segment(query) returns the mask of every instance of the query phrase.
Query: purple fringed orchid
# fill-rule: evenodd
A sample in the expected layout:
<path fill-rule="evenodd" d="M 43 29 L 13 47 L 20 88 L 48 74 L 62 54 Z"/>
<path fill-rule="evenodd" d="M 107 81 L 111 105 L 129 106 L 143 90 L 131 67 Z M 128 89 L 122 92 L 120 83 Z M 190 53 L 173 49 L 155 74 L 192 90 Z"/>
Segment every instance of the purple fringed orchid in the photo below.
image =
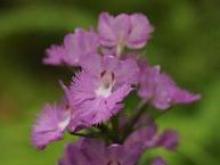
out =
<path fill-rule="evenodd" d="M 40 149 L 44 149 L 49 143 L 62 139 L 64 131 L 65 131 L 71 119 L 71 110 L 62 106 L 52 105 L 47 104 L 43 109 L 43 110 L 34 126 L 33 127 L 32 137 L 32 141 L 35 147 Z"/>
<path fill-rule="evenodd" d="M 134 149 L 130 149 L 130 150 L 126 149 L 125 146 L 118 144 L 113 144 L 109 146 L 106 146 L 106 145 L 103 141 L 91 139 L 83 139 L 74 144 L 69 144 L 66 148 L 66 150 L 62 159 L 60 160 L 59 165 L 135 165 L 139 157 Z"/>
<path fill-rule="evenodd" d="M 43 149 L 50 143 L 62 139 L 65 131 L 73 135 L 76 135 L 81 137 L 77 142 L 67 145 L 64 155 L 58 165 L 137 165 L 143 153 L 151 149 L 160 147 L 170 151 L 175 151 L 179 143 L 179 136 L 177 132 L 171 129 L 166 129 L 161 134 L 151 112 L 146 112 L 146 107 L 150 104 L 153 109 L 165 110 L 177 104 L 188 104 L 196 101 L 200 99 L 200 95 L 193 94 L 183 89 L 179 88 L 170 76 L 160 70 L 160 66 L 151 66 L 145 60 L 140 57 L 140 49 L 144 47 L 148 42 L 151 36 L 153 29 L 149 22 L 147 17 L 142 14 L 121 14 L 114 17 L 107 13 L 101 13 L 99 18 L 97 30 L 92 30 L 86 31 L 79 28 L 73 33 L 65 35 L 63 44 L 59 45 L 52 45 L 47 51 L 47 55 L 43 60 L 44 64 L 56 65 L 65 65 L 74 70 L 75 72 L 69 85 L 60 84 L 64 91 L 64 95 L 65 101 L 59 105 L 46 105 L 37 120 L 33 127 L 32 134 L 32 142 L 35 147 L 39 149 Z M 126 116 L 126 99 L 131 93 L 139 96 L 140 101 L 130 115 Z M 152 161 L 151 165 L 166 165 L 167 163 L 161 157 L 157 157 Z"/>
<path fill-rule="evenodd" d="M 68 96 L 69 104 L 73 107 L 77 107 L 75 112 L 73 113 L 74 119 L 71 125 L 71 130 L 74 131 L 77 126 L 79 121 L 85 125 L 89 125 L 98 124 L 104 122 L 108 120 L 119 111 L 122 107 L 121 103 L 128 94 L 133 90 L 132 85 L 137 84 L 137 78 L 139 69 L 135 61 L 131 59 L 127 59 L 122 61 L 117 59 L 115 56 L 107 56 L 103 57 L 96 55 L 89 57 L 82 62 L 82 68 L 85 69 L 74 77 L 69 89 L 65 90 Z"/>
<path fill-rule="evenodd" d="M 53 45 L 46 51 L 47 55 L 45 59 L 42 61 L 46 64 L 55 65 L 59 65 L 64 64 L 68 66 L 72 66 L 77 67 L 75 66 L 80 66 L 81 59 L 85 56 L 88 56 L 97 52 L 97 49 L 99 45 L 99 40 L 97 34 L 93 31 L 85 31 L 81 29 L 76 29 L 74 33 L 67 34 L 64 39 L 64 41 L 63 45 Z"/>
<path fill-rule="evenodd" d="M 124 47 L 127 47 L 131 49 L 139 49 L 144 47 L 149 39 L 150 39 L 150 34 L 153 30 L 153 29 L 148 20 L 147 17 L 141 14 L 134 14 L 130 15 L 126 14 L 121 14 L 115 17 L 108 14 L 108 13 L 105 12 L 100 14 L 98 25 L 98 30 L 100 37 L 100 41 L 103 46 L 113 48 L 111 47 L 116 47 L 116 54 L 120 55 L 123 50 Z"/>
<path fill-rule="evenodd" d="M 172 130 L 165 130 L 160 136 L 157 142 L 157 146 L 162 146 L 168 150 L 175 151 L 176 147 L 177 148 L 179 141 L 180 138 L 179 137 L 178 133 L 176 131 Z"/>
<path fill-rule="evenodd" d="M 165 130 L 163 133 L 159 134 L 157 125 L 156 124 L 149 116 L 150 115 L 143 115 L 136 123 L 136 125 L 134 125 L 134 130 L 126 139 L 124 143 L 128 148 L 131 148 L 139 146 L 139 151 L 141 155 L 145 150 L 146 150 L 158 147 L 162 147 L 168 150 L 173 151 L 177 148 L 179 141 L 179 137 L 177 133 L 173 130 Z"/>
<path fill-rule="evenodd" d="M 66 148 L 63 158 L 60 160 L 59 165 L 97 165 L 97 164 L 108 165 L 120 164 L 121 165 L 136 165 L 142 154 L 147 150 L 153 147 L 156 147 L 158 142 L 160 138 L 156 133 L 155 125 L 152 125 L 137 131 L 126 140 L 124 144 L 115 144 L 107 145 L 104 141 L 92 139 L 87 139 L 87 138 L 79 140 L 76 144 L 69 144 Z M 161 157 L 157 157 L 152 163 L 152 165 L 166 165 L 165 161 Z M 178 141 L 178 138 L 175 139 L 174 141 Z M 161 147 L 166 147 L 165 145 Z"/>
<path fill-rule="evenodd" d="M 200 99 L 200 95 L 196 94 L 193 94 L 184 89 L 179 88 L 176 84 L 171 78 L 170 76 L 165 73 L 161 73 L 160 68 L 161 67 L 157 66 L 152 67 L 145 63 L 141 61 L 139 65 L 140 67 L 140 72 L 139 76 L 140 80 L 140 87 L 138 93 L 138 94 L 142 99 L 147 100 L 154 106 L 160 110 L 164 110 L 169 108 L 174 105 L 179 104 L 189 104 L 193 102 L 197 101 Z"/>

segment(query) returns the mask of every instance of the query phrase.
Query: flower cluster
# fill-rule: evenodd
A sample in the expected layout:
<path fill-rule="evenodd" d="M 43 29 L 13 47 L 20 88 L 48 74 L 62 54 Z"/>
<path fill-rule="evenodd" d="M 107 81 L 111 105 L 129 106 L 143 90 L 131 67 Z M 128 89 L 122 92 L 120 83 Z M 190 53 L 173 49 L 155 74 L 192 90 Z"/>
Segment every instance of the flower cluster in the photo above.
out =
<path fill-rule="evenodd" d="M 47 51 L 47 56 L 42 60 L 45 64 L 57 66 L 67 66 L 75 71 L 72 78 L 71 82 L 67 85 L 61 82 L 61 86 L 64 92 L 64 95 L 58 104 L 46 104 L 33 127 L 32 136 L 32 141 L 34 146 L 39 149 L 43 149 L 50 143 L 62 139 L 65 132 L 82 137 L 76 143 L 67 145 L 63 158 L 59 162 L 60 165 L 135 165 L 146 150 L 158 147 L 162 147 L 169 150 L 175 150 L 178 143 L 178 135 L 175 131 L 168 129 L 160 134 L 154 120 L 146 110 L 147 105 L 156 110 L 163 111 L 167 110 L 177 104 L 187 104 L 198 100 L 200 96 L 191 93 L 177 86 L 170 76 L 160 70 L 160 66 L 152 66 L 140 55 L 140 51 L 146 46 L 151 36 L 153 29 L 147 17 L 142 14 L 121 14 L 115 17 L 107 13 L 101 13 L 99 17 L 98 27 L 87 31 L 80 28 L 76 29 L 73 33 L 67 34 L 64 38 L 63 44 L 59 45 L 52 45 Z M 136 95 L 140 98 L 140 102 L 129 117 L 125 115 L 125 100 L 131 93 Z M 151 165 L 162 165 L 166 163 L 160 156 L 154 159 Z"/>

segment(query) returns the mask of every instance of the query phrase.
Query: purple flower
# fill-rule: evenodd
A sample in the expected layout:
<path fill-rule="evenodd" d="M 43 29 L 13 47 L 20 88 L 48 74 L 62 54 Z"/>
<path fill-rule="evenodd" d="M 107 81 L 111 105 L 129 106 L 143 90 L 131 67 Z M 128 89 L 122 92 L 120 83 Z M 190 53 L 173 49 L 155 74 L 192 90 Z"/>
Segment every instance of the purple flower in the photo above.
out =
<path fill-rule="evenodd" d="M 136 49 L 143 48 L 149 39 L 150 38 L 150 34 L 153 30 L 153 29 L 148 20 L 147 17 L 141 14 L 134 14 L 130 15 L 126 14 L 121 14 L 115 17 L 114 17 L 109 14 L 105 12 L 100 14 L 98 25 L 98 30 L 100 37 L 100 41 L 103 46 L 110 47 L 117 47 L 117 48 L 116 52 L 121 53 L 122 50 L 124 46 L 125 46 L 132 49 Z"/>
<path fill-rule="evenodd" d="M 115 144 L 111 144 L 110 146 L 106 146 L 106 145 L 103 141 L 91 139 L 84 139 L 80 141 L 79 141 L 75 144 L 69 144 L 66 149 L 65 153 L 62 159 L 60 160 L 59 165 L 111 165 L 119 165 L 117 164 L 124 165 L 135 165 L 137 161 L 139 158 L 137 155 L 135 150 L 131 149 L 126 149 L 123 145 Z"/>
<path fill-rule="evenodd" d="M 165 73 L 160 73 L 160 69 L 158 66 L 152 67 L 151 67 L 147 64 L 143 64 L 143 61 L 140 65 L 141 70 L 139 75 L 140 79 L 140 88 L 138 92 L 139 96 L 145 100 L 148 100 L 154 106 L 159 109 L 164 110 L 169 108 L 173 105 L 178 104 L 186 104 L 194 102 L 200 99 L 200 95 L 196 95 L 191 93 L 186 90 L 179 88 L 173 80 Z"/>
<path fill-rule="evenodd" d="M 32 133 L 32 142 L 35 147 L 39 149 L 44 149 L 49 143 L 62 139 L 63 135 L 64 132 L 70 121 L 71 117 L 71 112 L 67 107 L 67 109 L 62 106 L 52 105 L 46 105 L 43 109 L 43 110 L 33 128 Z"/>
<path fill-rule="evenodd" d="M 132 58 L 119 59 L 116 57 L 110 54 L 106 54 L 103 56 L 97 55 L 99 54 L 95 54 L 92 56 L 86 57 L 82 60 L 81 65 L 83 69 L 84 70 L 88 72 L 92 75 L 99 76 L 105 72 L 110 72 L 113 74 L 115 81 L 116 86 L 119 86 L 123 84 L 130 84 L 134 85 L 138 83 L 138 78 L 140 70 L 137 62 L 136 59 Z"/>
<path fill-rule="evenodd" d="M 132 89 L 133 84 L 137 83 L 137 78 L 139 70 L 134 60 L 129 59 L 125 60 L 119 60 L 113 56 L 106 56 L 102 57 L 97 55 L 96 58 L 88 58 L 84 60 L 82 67 L 84 70 L 74 77 L 73 81 L 66 93 L 69 101 L 69 104 L 77 110 L 73 114 L 73 118 L 78 121 L 87 125 L 91 125 L 100 123 L 106 121 L 120 110 L 122 107 L 121 103 L 125 97 L 129 94 Z M 74 131 L 77 122 L 71 122 L 72 129 L 70 130 Z"/>
<path fill-rule="evenodd" d="M 140 146 L 140 151 L 141 153 L 145 151 L 145 150 L 156 146 L 157 144 L 158 135 L 157 134 L 157 126 L 153 121 L 149 121 L 147 117 L 145 123 L 145 125 L 142 125 L 143 123 L 143 121 L 141 121 L 142 123 L 140 123 L 140 127 L 138 129 L 139 124 L 137 125 L 136 126 L 136 130 L 131 133 L 128 137 L 125 142 L 125 145 L 131 148 L 135 146 Z"/>
<path fill-rule="evenodd" d="M 64 63 L 64 58 L 66 54 L 66 52 L 64 46 L 54 45 L 51 46 L 51 47 L 46 50 L 46 54 L 47 54 L 46 58 L 43 59 L 43 63 L 52 65 L 57 66 L 55 65 L 60 65 Z"/>
<path fill-rule="evenodd" d="M 200 96 L 191 93 L 177 86 L 170 76 L 165 73 L 161 72 L 159 66 L 151 66 L 145 61 L 139 58 L 140 49 L 144 47 L 150 39 L 153 28 L 150 24 L 147 17 L 141 14 L 121 14 L 115 17 L 105 12 L 100 14 L 97 31 L 89 30 L 76 29 L 74 33 L 70 33 L 65 36 L 62 45 L 53 45 L 46 51 L 47 55 L 43 60 L 44 64 L 57 65 L 66 65 L 77 71 L 72 78 L 70 85 L 66 86 L 61 82 L 61 85 L 65 93 L 63 103 L 59 105 L 46 105 L 37 120 L 33 127 L 32 134 L 32 142 L 35 147 L 39 149 L 43 149 L 50 143 L 62 139 L 66 129 L 71 134 L 81 136 L 87 138 L 81 138 L 75 143 L 67 145 L 63 158 L 59 161 L 59 165 L 136 165 L 139 161 L 144 152 L 158 147 L 162 147 L 170 151 L 174 151 L 179 143 L 179 136 L 176 131 L 168 129 L 160 133 L 158 127 L 152 117 L 144 112 L 146 104 L 150 104 L 156 108 L 162 110 L 167 109 L 174 105 L 191 103 L 200 99 Z M 124 99 L 134 90 L 136 90 L 141 99 L 134 112 L 133 116 L 126 116 L 126 111 L 120 112 L 124 105 Z M 166 161 L 159 156 L 152 161 L 152 165 L 166 165 Z M 83 132 L 75 133 L 85 128 Z"/>
<path fill-rule="evenodd" d="M 150 67 L 148 63 L 145 61 L 141 61 L 140 59 L 139 63 L 140 71 L 139 76 L 139 80 L 140 86 L 138 91 L 138 95 L 145 100 L 150 100 L 154 97 L 157 81 L 158 83 L 158 78 L 160 74 L 160 67 L 158 66 Z"/>
<path fill-rule="evenodd" d="M 170 150 L 175 150 L 177 147 L 179 143 L 179 136 L 177 132 L 173 130 L 165 130 L 160 137 L 157 143 L 158 146 L 162 146 L 167 149 Z"/>
<path fill-rule="evenodd" d="M 99 45 L 99 41 L 98 37 L 96 33 L 92 31 L 84 31 L 81 29 L 76 29 L 74 33 L 67 34 L 64 39 L 64 41 L 63 45 L 53 45 L 46 51 L 47 53 L 47 57 L 42 61 L 46 64 L 57 65 L 65 64 L 69 66 L 80 66 L 80 62 L 82 57 L 91 55 L 96 52 Z"/>
<path fill-rule="evenodd" d="M 166 161 L 162 158 L 160 157 L 155 158 L 152 162 L 151 165 L 167 165 Z"/>
<path fill-rule="evenodd" d="M 134 126 L 133 130 L 134 130 L 127 138 L 125 141 L 124 145 L 128 147 L 129 148 L 138 147 L 139 145 L 139 151 L 141 155 L 144 151 L 145 151 L 151 148 L 162 147 L 168 150 L 174 151 L 177 147 L 179 142 L 179 137 L 176 131 L 172 130 L 166 130 L 161 134 L 159 134 L 157 126 L 150 116 L 145 114 L 144 113 Z"/>

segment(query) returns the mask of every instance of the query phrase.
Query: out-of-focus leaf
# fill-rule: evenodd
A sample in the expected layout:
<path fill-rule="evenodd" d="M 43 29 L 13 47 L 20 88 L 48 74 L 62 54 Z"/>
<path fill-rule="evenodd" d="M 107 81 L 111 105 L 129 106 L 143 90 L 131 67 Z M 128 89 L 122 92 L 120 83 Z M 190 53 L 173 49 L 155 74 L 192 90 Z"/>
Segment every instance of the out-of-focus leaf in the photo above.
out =
<path fill-rule="evenodd" d="M 27 31 L 60 31 L 67 30 L 71 31 L 76 27 L 85 26 L 89 27 L 87 26 L 91 25 L 94 19 L 92 16 L 84 11 L 79 10 L 75 8 L 64 6 L 56 6 L 39 5 L 35 6 L 31 6 L 18 8 L 14 10 L 5 11 L 0 13 L 0 39 L 3 38 L 7 37 L 9 35 L 16 33 L 21 33 Z"/>

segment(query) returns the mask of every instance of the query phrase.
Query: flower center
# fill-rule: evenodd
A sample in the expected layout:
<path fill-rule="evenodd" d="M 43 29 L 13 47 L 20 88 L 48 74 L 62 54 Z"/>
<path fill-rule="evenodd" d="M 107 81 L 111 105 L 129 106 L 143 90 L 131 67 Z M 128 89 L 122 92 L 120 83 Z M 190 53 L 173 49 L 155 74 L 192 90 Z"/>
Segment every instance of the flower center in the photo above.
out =
<path fill-rule="evenodd" d="M 100 74 L 101 80 L 100 84 L 97 90 L 96 91 L 96 95 L 98 96 L 107 97 L 112 93 L 112 89 L 114 85 L 115 79 L 114 73 L 110 71 L 104 71 Z"/>
<path fill-rule="evenodd" d="M 116 48 L 116 56 L 119 57 L 120 57 L 124 49 L 125 44 L 124 44 L 123 40 L 120 40 L 117 45 Z"/>
<path fill-rule="evenodd" d="M 67 127 L 70 122 L 71 118 L 71 112 L 69 108 L 70 107 L 66 107 L 65 111 L 62 117 L 62 120 L 58 123 L 58 127 L 62 130 L 63 130 Z"/>

